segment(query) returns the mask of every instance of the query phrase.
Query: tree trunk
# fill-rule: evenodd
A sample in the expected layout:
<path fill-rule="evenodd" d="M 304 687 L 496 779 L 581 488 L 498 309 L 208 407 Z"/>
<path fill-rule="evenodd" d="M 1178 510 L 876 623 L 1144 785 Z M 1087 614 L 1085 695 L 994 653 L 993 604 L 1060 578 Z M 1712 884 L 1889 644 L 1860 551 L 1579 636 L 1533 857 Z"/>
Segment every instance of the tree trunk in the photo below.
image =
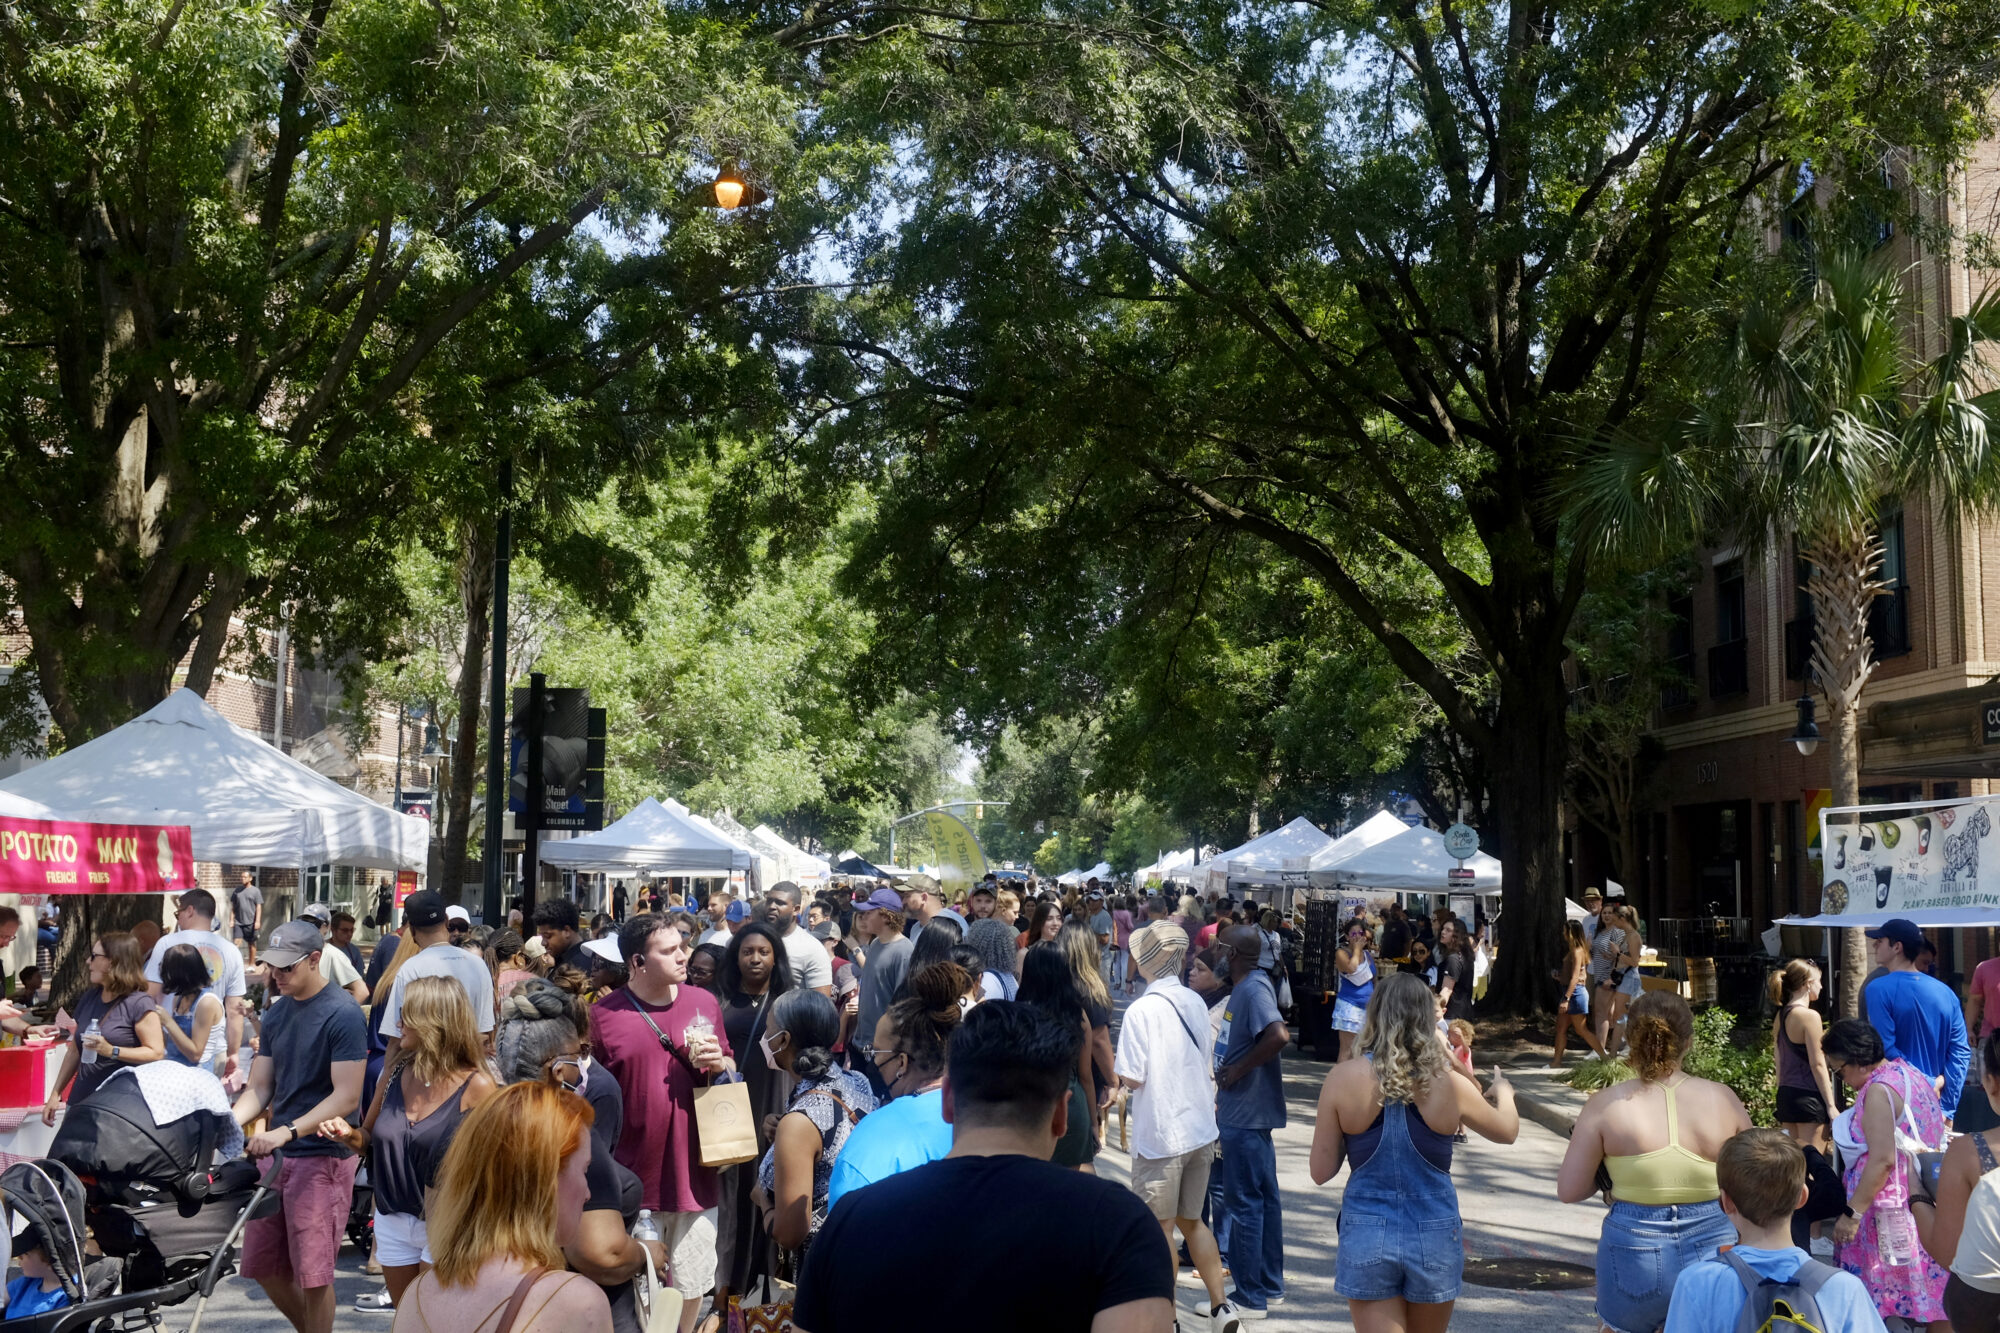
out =
<path fill-rule="evenodd" d="M 1883 551 L 1880 541 L 1865 529 L 1859 528 L 1814 541 L 1804 553 L 1813 566 L 1807 588 L 1814 601 L 1815 633 L 1812 657 L 1814 672 L 1826 696 L 1828 728 L 1831 733 L 1831 803 L 1835 808 L 1860 804 L 1861 750 L 1858 736 L 1861 693 L 1873 669 L 1872 646 L 1867 630 L 1867 615 L 1874 598 L 1888 588 L 1878 577 Z M 1852 928 L 1841 931 L 1839 1005 L 1841 1017 L 1855 1017 L 1859 1014 L 1861 986 L 1870 967 L 1863 929 Z M 1833 849 L 1822 848 L 1823 858 Z"/>
<path fill-rule="evenodd" d="M 1559 655 L 1545 664 L 1517 663 L 1508 676 L 1516 687 L 1503 689 L 1495 723 L 1493 752 L 1486 756 L 1500 859 L 1503 864 L 1502 910 L 1496 932 L 1498 949 L 1483 1011 L 1528 1014 L 1543 1011 L 1553 990 L 1547 976 L 1558 962 L 1564 921 L 1560 813 L 1566 770 L 1565 695 Z"/>
<path fill-rule="evenodd" d="M 484 766 L 479 745 L 491 627 L 493 580 L 493 533 L 479 521 L 468 521 L 461 525 L 460 582 L 462 605 L 466 619 L 457 689 L 457 710 L 446 805 L 446 826 L 437 887 L 453 901 L 465 878 L 471 827 L 471 801 Z"/>
<path fill-rule="evenodd" d="M 62 899 L 59 938 L 54 951 L 50 983 L 53 1003 L 74 1013 L 77 998 L 87 986 L 88 965 L 92 942 L 109 933 L 129 930 L 142 920 L 162 920 L 164 894 L 77 894 Z"/>

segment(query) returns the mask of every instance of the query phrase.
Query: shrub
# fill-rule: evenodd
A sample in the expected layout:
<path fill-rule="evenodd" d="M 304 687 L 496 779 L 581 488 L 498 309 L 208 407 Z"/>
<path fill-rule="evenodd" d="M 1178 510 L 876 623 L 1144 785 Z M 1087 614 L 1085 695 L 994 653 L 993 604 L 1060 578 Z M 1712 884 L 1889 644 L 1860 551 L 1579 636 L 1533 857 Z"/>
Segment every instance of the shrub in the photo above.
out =
<path fill-rule="evenodd" d="M 1775 1098 L 1776 1088 L 1775 1053 L 1768 1033 L 1753 1028 L 1746 1030 L 1738 1041 L 1736 1016 L 1727 1010 L 1712 1007 L 1695 1015 L 1693 1045 L 1683 1065 L 1689 1074 L 1719 1082 L 1735 1091 L 1755 1126 L 1770 1127 L 1775 1124 Z"/>

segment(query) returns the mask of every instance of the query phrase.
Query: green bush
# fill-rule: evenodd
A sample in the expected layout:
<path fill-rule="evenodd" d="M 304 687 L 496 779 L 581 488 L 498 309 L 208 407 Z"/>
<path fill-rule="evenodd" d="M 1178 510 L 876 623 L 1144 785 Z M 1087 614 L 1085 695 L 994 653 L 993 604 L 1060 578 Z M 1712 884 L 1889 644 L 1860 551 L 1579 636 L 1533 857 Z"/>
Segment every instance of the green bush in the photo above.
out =
<path fill-rule="evenodd" d="M 1755 1125 L 1768 1127 L 1775 1124 L 1775 1054 L 1766 1034 L 1751 1028 L 1738 1039 L 1736 1016 L 1724 1009 L 1710 1008 L 1694 1016 L 1693 1044 L 1683 1066 L 1688 1074 L 1725 1084 L 1737 1093 Z M 1551 1076 L 1581 1091 L 1593 1092 L 1635 1076 L 1625 1060 L 1590 1058 Z"/>
<path fill-rule="evenodd" d="M 1683 1065 L 1689 1074 L 1725 1084 L 1738 1094 L 1754 1125 L 1766 1127 L 1775 1125 L 1776 1057 L 1768 1033 L 1748 1028 L 1738 1037 L 1736 1016 L 1727 1010 L 1712 1007 L 1695 1015 L 1693 1045 Z"/>

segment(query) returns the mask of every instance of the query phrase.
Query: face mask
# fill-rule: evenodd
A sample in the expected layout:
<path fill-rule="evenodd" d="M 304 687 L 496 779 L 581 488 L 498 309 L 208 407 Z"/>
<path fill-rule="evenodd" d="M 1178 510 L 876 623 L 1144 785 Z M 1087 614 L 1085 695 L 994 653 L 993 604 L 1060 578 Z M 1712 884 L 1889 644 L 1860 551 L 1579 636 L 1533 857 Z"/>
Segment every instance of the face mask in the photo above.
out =
<path fill-rule="evenodd" d="M 759 1045 L 768 1068 L 778 1072 L 781 1068 L 775 1057 L 770 1034 L 766 1033 L 759 1038 Z"/>

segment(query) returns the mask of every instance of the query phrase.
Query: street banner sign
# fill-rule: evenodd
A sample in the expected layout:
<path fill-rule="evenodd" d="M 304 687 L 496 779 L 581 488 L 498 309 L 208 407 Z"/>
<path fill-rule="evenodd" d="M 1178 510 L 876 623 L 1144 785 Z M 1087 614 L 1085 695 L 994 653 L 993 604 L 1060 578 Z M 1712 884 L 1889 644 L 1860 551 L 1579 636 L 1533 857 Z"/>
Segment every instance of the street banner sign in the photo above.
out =
<path fill-rule="evenodd" d="M 122 825 L 0 817 L 0 892 L 49 894 L 178 893 L 196 885 L 189 826 Z"/>
<path fill-rule="evenodd" d="M 1823 914 L 1835 916 L 1862 913 L 1898 914 L 1929 911 L 2000 907 L 2000 840 L 1995 835 L 2000 809 L 1990 797 L 1963 802 L 1934 802 L 1866 807 L 1834 807 L 1822 812 Z M 1881 817 L 1892 811 L 1902 812 L 1895 818 Z"/>
<path fill-rule="evenodd" d="M 924 819 L 938 858 L 938 880 L 948 895 L 965 889 L 983 878 L 987 871 L 987 862 L 977 837 L 969 826 L 955 816 L 940 810 L 925 812 Z"/>

